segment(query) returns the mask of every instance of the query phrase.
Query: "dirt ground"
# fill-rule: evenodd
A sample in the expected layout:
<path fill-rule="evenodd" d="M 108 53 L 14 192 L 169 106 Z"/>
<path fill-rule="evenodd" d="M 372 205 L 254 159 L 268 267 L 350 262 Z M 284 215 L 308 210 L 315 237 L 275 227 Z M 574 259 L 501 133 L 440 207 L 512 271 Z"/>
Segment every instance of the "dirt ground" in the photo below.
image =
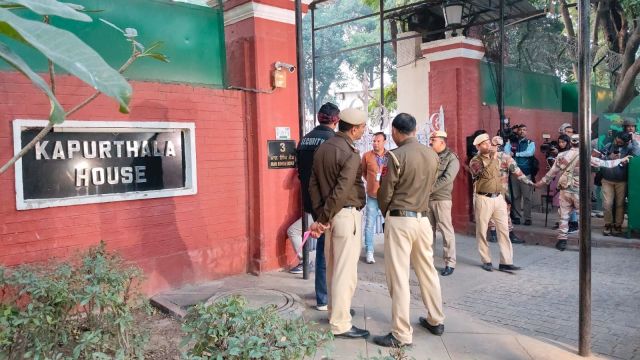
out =
<path fill-rule="evenodd" d="M 139 317 L 139 326 L 150 330 L 150 336 L 149 342 L 146 347 L 145 355 L 145 359 L 172 360 L 177 360 L 181 359 L 179 346 L 183 335 L 180 322 L 158 311 L 156 311 L 152 316 L 144 315 Z"/>

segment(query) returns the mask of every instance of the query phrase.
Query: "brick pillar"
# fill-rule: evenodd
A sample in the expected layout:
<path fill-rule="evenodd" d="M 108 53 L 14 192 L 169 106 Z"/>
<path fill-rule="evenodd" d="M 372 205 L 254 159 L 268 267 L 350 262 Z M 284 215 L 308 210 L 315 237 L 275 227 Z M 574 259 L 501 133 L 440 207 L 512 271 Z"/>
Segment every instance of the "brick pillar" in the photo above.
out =
<path fill-rule="evenodd" d="M 277 89 L 271 93 L 245 91 L 246 134 L 248 179 L 238 179 L 239 182 L 247 181 L 249 198 L 247 205 L 249 209 L 248 230 L 249 238 L 248 255 L 249 271 L 255 273 L 282 267 L 295 261 L 291 247 L 286 241 L 286 229 L 299 215 L 299 183 L 295 169 L 267 169 L 267 140 L 275 140 L 275 126 L 285 126 L 291 129 L 292 139 L 298 140 L 297 82 L 295 73 L 287 73 L 287 88 Z M 225 4 L 225 29 L 229 86 L 271 91 L 271 73 L 277 60 L 292 64 L 296 64 L 296 47 L 294 2 L 290 0 L 254 1 L 248 0 L 227 0 Z"/>
<path fill-rule="evenodd" d="M 462 37 L 455 37 L 422 44 L 421 48 L 424 59 L 428 62 L 429 104 L 430 113 L 436 113 L 442 105 L 444 112 L 444 120 L 445 129 L 448 134 L 448 146 L 458 154 L 462 165 L 454 184 L 452 214 L 454 226 L 458 231 L 465 232 L 469 223 L 472 206 L 472 199 L 470 195 L 471 183 L 470 175 L 466 169 L 469 160 L 467 156 L 466 138 L 472 134 L 475 130 L 483 128 L 481 120 L 480 74 L 479 63 L 484 54 L 484 49 L 481 41 L 474 39 Z"/>

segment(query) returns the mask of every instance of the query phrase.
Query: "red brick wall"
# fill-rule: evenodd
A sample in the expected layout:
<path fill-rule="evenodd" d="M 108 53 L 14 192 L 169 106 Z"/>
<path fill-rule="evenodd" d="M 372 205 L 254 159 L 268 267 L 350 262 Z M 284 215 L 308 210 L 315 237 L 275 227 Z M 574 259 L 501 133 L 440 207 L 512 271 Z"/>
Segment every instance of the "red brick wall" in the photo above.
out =
<path fill-rule="evenodd" d="M 246 93 L 246 115 L 248 126 L 247 136 L 249 153 L 248 206 L 256 211 L 251 211 L 249 219 L 249 271 L 256 273 L 281 268 L 294 263 L 297 259 L 285 239 L 288 226 L 300 217 L 300 190 L 296 169 L 268 169 L 266 160 L 267 156 L 267 140 L 275 140 L 275 127 L 280 126 L 290 127 L 292 139 L 297 141 L 299 136 L 297 93 L 297 73 L 287 73 L 287 87 L 277 89 L 272 93 Z M 225 27 L 226 44 L 229 75 L 229 85 L 265 90 L 271 88 L 271 71 L 276 60 L 295 64 L 295 27 L 291 24 L 286 24 L 259 18 L 249 18 Z"/>
<path fill-rule="evenodd" d="M 198 179 L 198 195 L 84 205 L 22 211 L 16 211 L 14 169 L 0 175 L 0 264 L 9 266 L 46 260 L 55 257 L 67 257 L 102 240 L 106 241 L 108 247 L 142 267 L 148 277 L 143 289 L 149 294 L 186 283 L 212 279 L 245 272 L 247 268 L 248 237 L 247 230 L 247 162 L 245 134 L 244 96 L 239 92 L 184 85 L 132 82 L 134 91 L 130 114 L 119 114 L 115 101 L 103 96 L 69 118 L 75 120 L 149 121 L 182 121 L 195 123 Z M 1 72 L 0 77 L 0 162 L 4 163 L 13 155 L 12 120 L 17 118 L 30 119 L 46 119 L 49 111 L 48 100 L 24 77 L 16 73 Z M 59 75 L 56 92 L 66 110 L 93 93 L 90 88 L 74 78 Z"/>
<path fill-rule="evenodd" d="M 430 113 L 434 113 L 442 105 L 445 116 L 445 126 L 448 136 L 448 146 L 459 155 L 461 164 L 467 164 L 466 153 L 466 137 L 479 128 L 480 110 L 480 88 L 479 84 L 480 74 L 477 60 L 457 58 L 432 62 L 429 77 L 429 95 Z M 472 204 L 468 195 L 471 187 L 470 179 L 463 165 L 454 182 L 452 219 L 455 229 L 466 228 L 469 222 Z"/>

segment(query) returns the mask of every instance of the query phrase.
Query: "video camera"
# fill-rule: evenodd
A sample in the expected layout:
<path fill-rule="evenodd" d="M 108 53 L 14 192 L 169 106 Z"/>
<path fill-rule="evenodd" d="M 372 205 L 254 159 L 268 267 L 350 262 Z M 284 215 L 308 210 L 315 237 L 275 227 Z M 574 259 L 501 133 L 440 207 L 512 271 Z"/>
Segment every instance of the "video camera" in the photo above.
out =
<path fill-rule="evenodd" d="M 546 134 L 543 134 L 544 143 L 540 144 L 539 150 L 544 154 L 547 164 L 547 168 L 550 168 L 553 164 L 559 152 L 559 146 L 557 140 L 550 141 L 550 135 Z"/>
<path fill-rule="evenodd" d="M 501 130 L 500 134 L 503 138 L 504 142 L 517 142 L 519 139 L 518 129 L 519 127 L 520 126 L 516 125 L 509 127 L 506 123 Z"/>

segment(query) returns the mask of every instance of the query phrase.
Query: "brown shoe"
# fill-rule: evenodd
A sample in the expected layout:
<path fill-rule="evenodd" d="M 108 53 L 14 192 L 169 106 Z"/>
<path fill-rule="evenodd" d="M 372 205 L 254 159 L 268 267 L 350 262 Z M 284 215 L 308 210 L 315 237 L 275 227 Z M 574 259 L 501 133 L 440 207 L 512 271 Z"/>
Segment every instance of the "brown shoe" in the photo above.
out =
<path fill-rule="evenodd" d="M 614 227 L 613 225 L 612 234 L 614 236 L 622 236 L 623 234 L 622 228 L 621 225 L 615 225 Z"/>

